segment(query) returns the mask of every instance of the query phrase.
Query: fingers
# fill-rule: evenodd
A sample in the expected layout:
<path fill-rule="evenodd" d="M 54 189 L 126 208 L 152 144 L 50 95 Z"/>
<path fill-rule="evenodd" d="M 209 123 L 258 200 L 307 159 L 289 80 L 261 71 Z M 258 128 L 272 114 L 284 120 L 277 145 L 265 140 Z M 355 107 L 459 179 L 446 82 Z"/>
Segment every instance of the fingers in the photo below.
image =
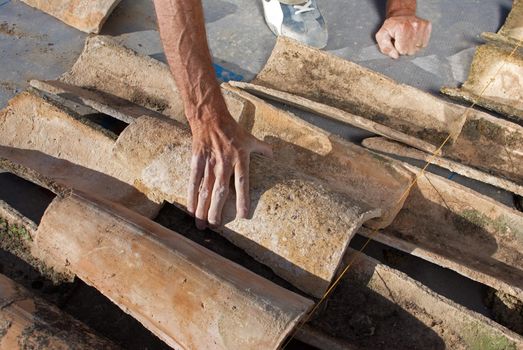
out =
<path fill-rule="evenodd" d="M 400 55 L 413 55 L 418 51 L 421 46 L 418 49 L 418 37 L 421 29 L 419 21 L 416 19 L 411 19 L 400 22 L 396 25 L 394 29 L 395 37 L 395 46 Z"/>
<path fill-rule="evenodd" d="M 408 35 L 405 30 L 396 30 L 395 37 L 394 45 L 397 51 L 400 55 L 406 55 L 411 53 L 413 49 L 412 48 L 414 45 L 412 38 L 409 38 Z"/>
<path fill-rule="evenodd" d="M 241 157 L 234 167 L 235 180 L 236 202 L 237 218 L 248 218 L 250 209 L 250 186 L 249 179 L 250 155 L 248 154 L 247 156 Z M 253 137 L 254 143 L 252 147 L 251 152 L 259 153 L 267 157 L 273 157 L 273 153 L 272 146 L 265 142 Z"/>
<path fill-rule="evenodd" d="M 227 163 L 222 164 L 220 168 L 215 171 L 216 179 L 213 190 L 211 204 L 209 209 L 208 220 L 209 224 L 213 226 L 218 226 L 221 222 L 223 209 L 229 194 L 229 190 L 230 180 L 234 171 L 235 176 L 235 187 L 237 199 L 236 202 L 237 218 L 247 218 L 249 213 L 250 200 L 249 189 L 249 175 L 250 153 L 255 152 L 269 157 L 273 157 L 272 147 L 268 144 L 253 137 L 253 143 L 250 152 L 243 154 L 238 156 L 234 168 Z"/>
<path fill-rule="evenodd" d="M 233 171 L 232 166 L 227 163 L 223 163 L 215 168 L 215 179 L 212 195 L 211 201 L 208 214 L 208 221 L 211 226 L 216 226 L 220 225 L 222 217 L 222 211 L 228 197 L 229 193 L 229 188 L 230 180 Z"/>
<path fill-rule="evenodd" d="M 204 156 L 200 155 L 193 155 L 191 162 L 191 170 L 189 183 L 188 187 L 187 202 L 187 209 L 190 214 L 194 215 L 198 201 L 198 194 L 202 179 L 204 175 L 205 169 L 205 160 Z"/>
<path fill-rule="evenodd" d="M 414 31 L 415 39 L 413 40 L 416 44 L 411 54 L 415 54 L 422 49 L 427 47 L 430 40 L 431 33 L 432 29 L 432 24 L 428 21 L 420 19 L 412 25 L 417 24 L 415 27 L 417 29 Z"/>
<path fill-rule="evenodd" d="M 378 32 L 376 35 L 376 39 L 380 50 L 383 54 L 387 55 L 392 58 L 395 59 L 399 58 L 399 54 L 392 42 L 393 38 L 389 32 L 385 27 L 385 24 Z"/>
<path fill-rule="evenodd" d="M 196 225 L 198 229 L 202 230 L 207 227 L 207 221 L 209 209 L 211 202 L 212 197 L 211 196 L 213 189 L 215 180 L 214 169 L 214 162 L 212 159 L 208 159 L 205 166 L 205 171 L 204 176 L 199 189 L 197 208 L 195 213 L 196 221 Z"/>
<path fill-rule="evenodd" d="M 213 227 L 221 225 L 222 213 L 229 194 L 231 177 L 235 172 L 235 186 L 237 193 L 237 217 L 242 218 L 248 217 L 250 200 L 249 193 L 249 168 L 250 156 L 253 151 L 272 158 L 272 147 L 268 144 L 243 131 L 240 127 L 235 124 L 231 135 L 217 133 L 213 135 L 213 139 L 209 140 L 202 137 L 204 151 L 195 153 L 191 161 L 191 167 L 190 182 L 188 188 L 187 208 L 196 218 L 196 226 L 200 229 L 206 229 L 208 224 Z M 201 149 L 202 144 L 197 147 Z"/>
<path fill-rule="evenodd" d="M 237 218 L 248 218 L 250 207 L 250 195 L 249 190 L 250 186 L 249 181 L 249 166 L 250 160 L 247 156 L 246 159 L 242 160 L 236 164 L 234 171 L 235 171 L 235 180 L 236 200 Z"/>

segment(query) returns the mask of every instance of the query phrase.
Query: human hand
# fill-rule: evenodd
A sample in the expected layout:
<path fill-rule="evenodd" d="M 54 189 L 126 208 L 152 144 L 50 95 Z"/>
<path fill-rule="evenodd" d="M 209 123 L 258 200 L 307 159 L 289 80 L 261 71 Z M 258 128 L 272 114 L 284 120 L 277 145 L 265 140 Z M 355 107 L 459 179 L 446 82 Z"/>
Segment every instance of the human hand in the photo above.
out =
<path fill-rule="evenodd" d="M 387 55 L 394 59 L 399 58 L 399 55 L 413 55 L 423 48 L 427 47 L 431 36 L 432 26 L 430 22 L 413 15 L 405 16 L 392 16 L 386 19 L 383 25 L 376 35 L 376 39 L 380 50 L 383 54 Z"/>
<path fill-rule="evenodd" d="M 250 206 L 249 183 L 249 173 L 250 153 L 255 152 L 268 156 L 272 156 L 271 146 L 257 139 L 239 126 L 226 110 L 221 113 L 199 119 L 190 123 L 193 135 L 191 170 L 190 180 L 188 188 L 187 209 L 196 219 L 197 228 L 203 230 L 209 225 L 214 226 L 220 225 L 222 217 L 222 211 L 229 194 L 229 187 L 231 178 L 234 174 L 235 183 L 237 218 L 247 218 Z"/>

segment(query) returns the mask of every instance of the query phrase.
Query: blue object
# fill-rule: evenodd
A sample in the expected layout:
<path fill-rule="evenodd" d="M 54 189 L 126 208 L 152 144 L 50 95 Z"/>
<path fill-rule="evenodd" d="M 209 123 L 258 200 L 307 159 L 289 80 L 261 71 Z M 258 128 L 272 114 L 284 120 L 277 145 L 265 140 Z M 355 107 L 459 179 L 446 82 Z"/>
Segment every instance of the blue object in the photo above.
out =
<path fill-rule="evenodd" d="M 217 78 L 221 81 L 224 82 L 228 82 L 232 80 L 237 81 L 241 81 L 245 78 L 243 76 L 232 71 L 224 67 L 217 64 L 213 64 Z"/>

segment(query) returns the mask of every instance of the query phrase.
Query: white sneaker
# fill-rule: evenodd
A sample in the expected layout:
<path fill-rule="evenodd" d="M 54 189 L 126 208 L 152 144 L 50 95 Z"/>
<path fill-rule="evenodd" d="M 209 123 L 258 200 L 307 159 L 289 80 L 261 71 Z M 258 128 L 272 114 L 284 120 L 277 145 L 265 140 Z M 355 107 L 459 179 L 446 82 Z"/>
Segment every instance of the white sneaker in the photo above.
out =
<path fill-rule="evenodd" d="M 280 35 L 288 37 L 317 48 L 323 48 L 327 45 L 328 37 L 328 33 L 324 19 L 317 6 L 316 0 L 309 0 L 300 5 L 289 5 L 281 3 L 279 0 L 262 0 L 263 4 L 265 21 L 273 33 L 278 36 Z"/>

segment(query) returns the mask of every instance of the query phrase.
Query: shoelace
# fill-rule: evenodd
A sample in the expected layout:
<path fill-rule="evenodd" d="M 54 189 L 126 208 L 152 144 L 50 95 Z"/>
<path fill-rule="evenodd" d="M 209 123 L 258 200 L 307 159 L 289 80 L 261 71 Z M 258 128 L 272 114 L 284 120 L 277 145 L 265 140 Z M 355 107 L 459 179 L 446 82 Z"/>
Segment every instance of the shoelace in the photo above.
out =
<path fill-rule="evenodd" d="M 297 10 L 295 14 L 300 14 L 313 11 L 315 10 L 315 8 L 310 6 L 312 6 L 312 0 L 308 0 L 305 4 L 301 5 L 294 5 L 294 8 Z"/>

